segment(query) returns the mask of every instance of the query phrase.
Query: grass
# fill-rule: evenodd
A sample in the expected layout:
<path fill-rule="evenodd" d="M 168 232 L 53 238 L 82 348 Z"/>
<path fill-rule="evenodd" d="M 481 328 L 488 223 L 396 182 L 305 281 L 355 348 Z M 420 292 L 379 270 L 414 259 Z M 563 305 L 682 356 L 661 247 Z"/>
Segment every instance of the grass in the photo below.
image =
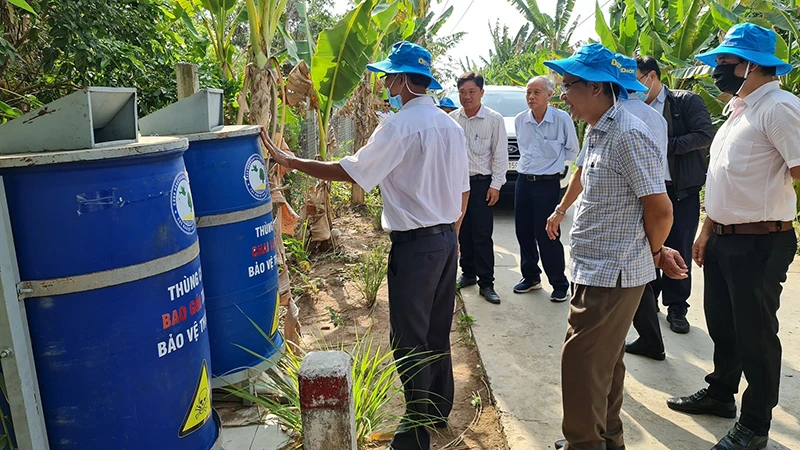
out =
<path fill-rule="evenodd" d="M 352 267 L 350 275 L 358 290 L 363 296 L 369 309 L 374 307 L 379 289 L 382 286 L 388 270 L 387 255 L 388 253 L 384 246 L 378 246 L 363 255 L 360 261 Z"/>
<path fill-rule="evenodd" d="M 356 420 L 356 432 L 359 448 L 372 440 L 374 436 L 380 436 L 392 431 L 400 417 L 393 412 L 392 404 L 403 399 L 403 392 L 400 381 L 397 365 L 403 366 L 408 373 L 435 361 L 438 357 L 418 353 L 394 360 L 391 349 L 375 344 L 372 335 L 368 334 L 357 338 L 352 346 L 339 345 L 336 349 L 349 354 L 352 359 L 353 396 Z M 267 381 L 256 381 L 256 387 L 265 388 L 267 392 L 276 393 L 277 397 L 267 397 L 251 394 L 248 386 L 238 388 L 232 387 L 224 388 L 227 392 L 266 408 L 292 436 L 292 441 L 286 448 L 298 450 L 303 447 L 302 420 L 300 407 L 299 374 L 306 352 L 288 347 L 276 367 L 267 372 Z M 265 339 L 270 340 L 257 324 L 253 323 Z M 240 346 L 239 347 L 257 357 L 264 358 L 255 353 Z M 327 344 L 323 343 L 323 350 L 332 350 Z M 413 426 L 424 426 L 428 423 L 417 423 Z"/>
<path fill-rule="evenodd" d="M 472 332 L 472 327 L 475 323 L 475 317 L 465 314 L 462 310 L 459 314 L 457 321 L 456 327 L 460 335 L 459 341 L 463 342 L 465 346 L 469 347 L 474 346 L 474 342 Z"/>

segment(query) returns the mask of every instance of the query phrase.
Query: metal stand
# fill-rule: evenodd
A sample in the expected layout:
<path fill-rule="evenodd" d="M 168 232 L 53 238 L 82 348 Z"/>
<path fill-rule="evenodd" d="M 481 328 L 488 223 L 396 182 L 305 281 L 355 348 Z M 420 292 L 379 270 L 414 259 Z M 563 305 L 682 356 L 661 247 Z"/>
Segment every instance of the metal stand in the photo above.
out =
<path fill-rule="evenodd" d="M 19 448 L 25 450 L 50 450 L 47 437 L 38 384 L 24 303 L 18 299 L 17 285 L 20 281 L 3 177 L 0 177 L 0 292 L 3 301 L 0 310 L 0 356 L 16 439 Z"/>

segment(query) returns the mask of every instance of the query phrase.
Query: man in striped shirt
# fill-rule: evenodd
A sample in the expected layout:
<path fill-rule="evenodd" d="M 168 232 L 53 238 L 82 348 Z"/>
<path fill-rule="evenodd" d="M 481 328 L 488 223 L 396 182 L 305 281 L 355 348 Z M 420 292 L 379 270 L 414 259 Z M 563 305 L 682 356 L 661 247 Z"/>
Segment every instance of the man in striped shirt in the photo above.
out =
<path fill-rule="evenodd" d="M 457 80 L 461 108 L 449 114 L 463 129 L 466 137 L 468 152 L 471 195 L 459 234 L 461 275 L 457 282 L 459 288 L 479 284 L 480 295 L 492 304 L 500 304 L 500 298 L 494 289 L 494 254 L 492 237 L 493 229 L 493 216 L 492 207 L 499 201 L 500 189 L 505 182 L 508 165 L 507 135 L 503 117 L 498 113 L 482 105 L 484 80 L 482 75 L 468 71 Z"/>

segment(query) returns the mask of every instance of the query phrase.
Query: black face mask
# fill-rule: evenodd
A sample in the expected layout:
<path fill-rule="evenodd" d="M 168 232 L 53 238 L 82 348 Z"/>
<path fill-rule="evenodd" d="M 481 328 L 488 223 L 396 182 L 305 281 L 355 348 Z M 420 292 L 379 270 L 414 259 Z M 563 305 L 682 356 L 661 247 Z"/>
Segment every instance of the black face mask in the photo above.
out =
<path fill-rule="evenodd" d="M 718 65 L 714 70 L 712 75 L 715 81 L 715 85 L 723 92 L 733 95 L 736 95 L 745 81 L 745 78 L 736 76 L 734 72 L 738 64 L 728 64 L 724 65 Z"/>

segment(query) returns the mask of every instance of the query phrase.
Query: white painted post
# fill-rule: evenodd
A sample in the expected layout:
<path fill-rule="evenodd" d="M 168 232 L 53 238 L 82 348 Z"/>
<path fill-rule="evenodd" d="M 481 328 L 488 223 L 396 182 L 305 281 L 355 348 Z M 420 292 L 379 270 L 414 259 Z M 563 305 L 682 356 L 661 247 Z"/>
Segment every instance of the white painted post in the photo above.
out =
<path fill-rule="evenodd" d="M 25 449 L 45 450 L 49 449 L 37 378 L 30 339 L 24 302 L 20 301 L 17 294 L 17 285 L 20 281 L 3 179 L 0 176 L 0 297 L 0 358 L 2 358 L 2 375 L 5 381 L 14 430 L 18 448 Z"/>
<path fill-rule="evenodd" d="M 308 353 L 302 363 L 299 375 L 299 389 L 305 450 L 357 450 L 357 445 L 353 392 L 353 383 L 351 371 L 352 362 L 349 355 L 340 351 L 316 351 Z"/>

